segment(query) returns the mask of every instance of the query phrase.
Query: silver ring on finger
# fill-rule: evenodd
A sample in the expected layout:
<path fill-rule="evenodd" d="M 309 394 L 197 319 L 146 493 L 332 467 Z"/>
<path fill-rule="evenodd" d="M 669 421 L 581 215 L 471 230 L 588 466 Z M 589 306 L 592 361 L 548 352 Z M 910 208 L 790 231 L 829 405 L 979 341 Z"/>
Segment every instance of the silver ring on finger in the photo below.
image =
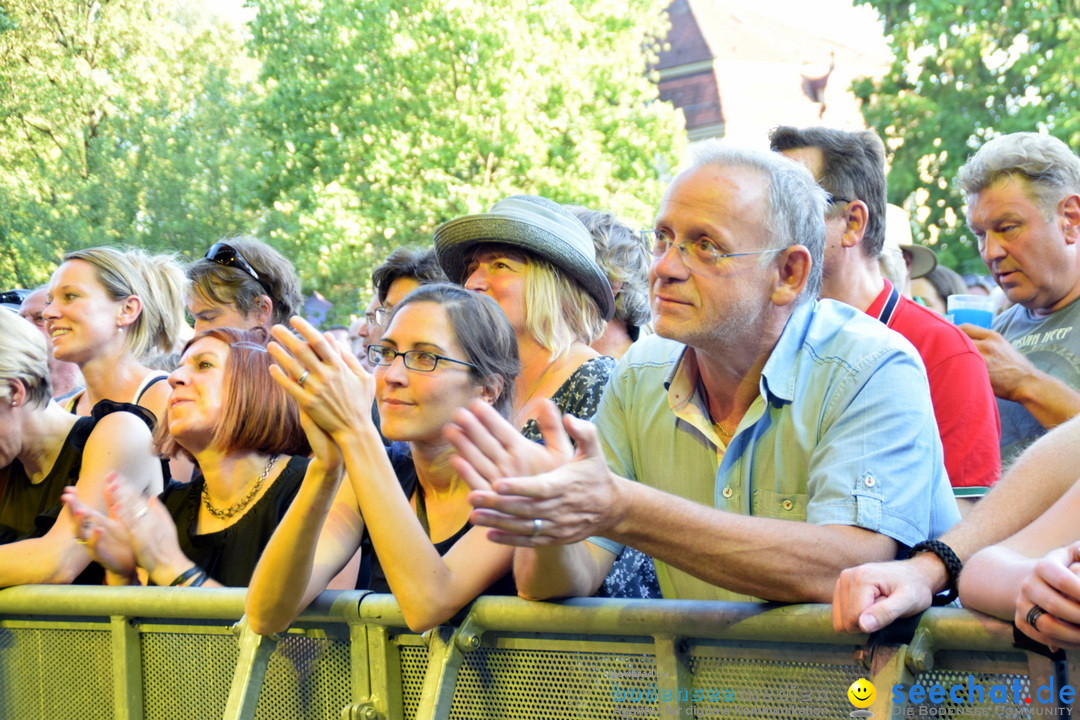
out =
<path fill-rule="evenodd" d="M 529 537 L 537 537 L 541 532 L 543 528 L 543 520 L 539 518 L 535 518 L 532 522 L 533 524 L 532 531 Z"/>
<path fill-rule="evenodd" d="M 139 520 L 148 513 L 148 505 L 144 504 L 134 515 L 134 520 Z"/>
<path fill-rule="evenodd" d="M 1037 605 L 1033 605 L 1027 613 L 1025 619 L 1028 625 L 1029 625 L 1038 632 L 1037 622 L 1040 617 L 1047 613 L 1044 609 Z"/>
<path fill-rule="evenodd" d="M 303 387 L 306 380 L 309 376 L 309 372 L 310 371 L 306 370 L 300 374 L 296 381 L 299 386 Z"/>

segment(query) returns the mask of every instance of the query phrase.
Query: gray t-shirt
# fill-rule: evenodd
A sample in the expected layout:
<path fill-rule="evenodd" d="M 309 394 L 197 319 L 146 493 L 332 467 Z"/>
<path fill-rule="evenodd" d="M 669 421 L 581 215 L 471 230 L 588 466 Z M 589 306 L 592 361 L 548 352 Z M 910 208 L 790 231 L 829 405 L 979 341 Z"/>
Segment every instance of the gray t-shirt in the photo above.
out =
<path fill-rule="evenodd" d="M 1080 301 L 1075 301 L 1046 317 L 1036 316 L 1024 307 L 1017 305 L 1005 311 L 995 320 L 993 327 L 1038 369 L 1060 379 L 1074 389 L 1080 390 L 1080 331 L 1074 334 L 1074 326 L 1080 323 Z M 1001 423 L 1001 455 L 1004 468 L 1009 466 L 1027 447 L 1047 431 L 1020 403 L 999 399 L 998 404 Z"/>

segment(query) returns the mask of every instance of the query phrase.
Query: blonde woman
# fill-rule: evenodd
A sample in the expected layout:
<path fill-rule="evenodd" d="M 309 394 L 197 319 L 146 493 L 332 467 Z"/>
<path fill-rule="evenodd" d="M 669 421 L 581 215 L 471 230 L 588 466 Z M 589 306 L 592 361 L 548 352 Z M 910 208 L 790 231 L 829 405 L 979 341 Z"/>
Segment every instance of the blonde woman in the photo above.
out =
<path fill-rule="evenodd" d="M 489 213 L 458 218 L 441 225 L 434 233 L 436 253 L 448 277 L 469 289 L 489 295 L 499 304 L 514 330 L 523 369 L 515 385 L 515 402 L 510 419 L 529 439 L 541 439 L 536 421 L 543 399 L 551 398 L 561 411 L 587 420 L 592 416 L 615 361 L 594 351 L 588 344 L 601 334 L 614 311 L 614 296 L 606 275 L 596 262 L 592 236 L 575 216 L 560 204 L 539 196 L 515 196 L 496 203 Z"/>
<path fill-rule="evenodd" d="M 489 295 L 499 304 L 515 331 L 522 368 L 515 385 L 515 400 L 509 419 L 529 440 L 542 440 L 538 418 L 546 400 L 551 400 L 561 413 L 591 420 L 616 361 L 589 346 L 601 335 L 615 311 L 615 298 L 607 276 L 596 261 L 594 242 L 586 226 L 567 208 L 543 197 L 523 195 L 511 197 L 494 204 L 489 213 L 452 219 L 435 230 L 435 251 L 448 277 L 464 284 L 465 288 Z M 613 597 L 661 597 L 651 559 L 630 548 L 624 550 L 605 583 L 603 593 Z"/>
<path fill-rule="evenodd" d="M 151 256 L 141 251 L 100 247 L 68 253 L 51 278 L 48 295 L 49 302 L 43 314 L 53 343 L 53 357 L 78 364 L 87 387 L 68 401 L 67 408 L 77 415 L 87 415 L 101 399 L 130 402 L 150 410 L 156 418 L 162 417 L 169 392 L 166 373 L 152 369 L 146 363 L 147 355 L 171 353 L 179 341 L 183 327 L 183 270 L 170 255 Z"/>

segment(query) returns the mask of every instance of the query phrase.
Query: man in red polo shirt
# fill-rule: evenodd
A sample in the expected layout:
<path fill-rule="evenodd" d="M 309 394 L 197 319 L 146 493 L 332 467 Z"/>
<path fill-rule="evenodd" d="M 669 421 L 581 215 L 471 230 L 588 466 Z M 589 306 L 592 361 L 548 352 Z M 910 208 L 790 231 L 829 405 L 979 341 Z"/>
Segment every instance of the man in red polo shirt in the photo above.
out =
<path fill-rule="evenodd" d="M 878 262 L 885 239 L 886 186 L 883 143 L 873 131 L 849 132 L 823 127 L 804 128 L 777 127 L 770 134 L 771 148 L 806 166 L 831 197 L 827 212 L 822 297 L 836 299 L 865 311 L 905 337 L 916 348 L 926 367 L 933 406 L 944 450 L 945 466 L 962 514 L 997 481 L 1001 473 L 999 415 L 985 363 L 969 337 L 940 315 L 906 298 L 881 275 Z"/>

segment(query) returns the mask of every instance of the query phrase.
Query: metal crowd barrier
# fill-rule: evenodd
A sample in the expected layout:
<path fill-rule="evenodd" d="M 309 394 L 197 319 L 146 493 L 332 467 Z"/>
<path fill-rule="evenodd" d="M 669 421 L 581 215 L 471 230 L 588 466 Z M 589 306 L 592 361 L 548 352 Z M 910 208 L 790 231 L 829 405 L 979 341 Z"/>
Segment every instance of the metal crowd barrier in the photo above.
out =
<path fill-rule="evenodd" d="M 481 597 L 455 623 L 421 635 L 408 631 L 393 597 L 355 592 L 326 592 L 279 638 L 258 637 L 241 623 L 244 590 L 30 586 L 0 590 L 0 720 L 95 719 L 112 720 L 294 719 L 371 720 L 447 718 L 473 719 L 654 718 L 1041 717 L 1068 712 L 1049 699 L 1050 690 L 1060 701 L 1062 677 L 1043 656 L 1013 648 L 1011 626 L 961 609 L 933 609 L 911 626 L 908 636 L 867 643 L 868 637 L 832 632 L 828 606 L 584 599 L 555 603 L 532 603 L 512 598 Z M 877 700 L 865 710 L 853 706 L 847 689 L 860 676 L 872 680 Z"/>

